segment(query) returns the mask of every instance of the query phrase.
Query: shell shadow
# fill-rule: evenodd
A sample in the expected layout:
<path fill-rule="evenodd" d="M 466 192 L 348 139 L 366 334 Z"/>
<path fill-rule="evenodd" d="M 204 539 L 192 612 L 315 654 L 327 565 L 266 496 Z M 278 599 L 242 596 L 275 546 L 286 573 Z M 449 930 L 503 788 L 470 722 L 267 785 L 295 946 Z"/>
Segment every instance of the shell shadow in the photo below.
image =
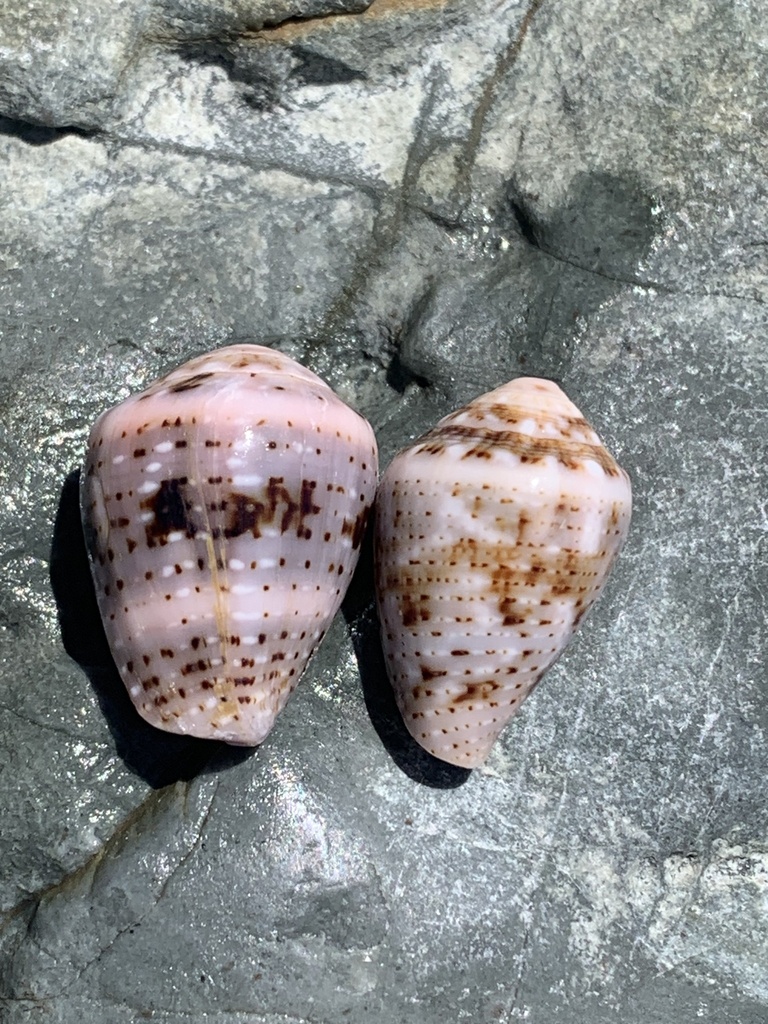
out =
<path fill-rule="evenodd" d="M 364 699 L 372 725 L 395 764 L 413 780 L 429 787 L 441 789 L 455 789 L 467 782 L 472 770 L 450 764 L 432 756 L 413 739 L 403 723 L 387 674 L 380 636 L 380 627 L 374 599 L 374 568 L 372 530 L 369 525 L 362 547 L 359 563 L 343 604 L 342 610 L 353 644 L 361 680 Z"/>
<path fill-rule="evenodd" d="M 135 709 L 115 666 L 103 628 L 94 590 L 80 517 L 79 500 L 80 469 L 70 473 L 64 481 L 56 516 L 51 548 L 50 580 L 57 607 L 63 645 L 70 657 L 79 664 L 88 677 L 116 745 L 117 752 L 127 767 L 154 788 L 158 789 L 181 780 L 189 780 L 201 773 L 217 771 L 247 759 L 256 748 L 238 748 L 214 741 L 162 732 L 143 720 Z"/>

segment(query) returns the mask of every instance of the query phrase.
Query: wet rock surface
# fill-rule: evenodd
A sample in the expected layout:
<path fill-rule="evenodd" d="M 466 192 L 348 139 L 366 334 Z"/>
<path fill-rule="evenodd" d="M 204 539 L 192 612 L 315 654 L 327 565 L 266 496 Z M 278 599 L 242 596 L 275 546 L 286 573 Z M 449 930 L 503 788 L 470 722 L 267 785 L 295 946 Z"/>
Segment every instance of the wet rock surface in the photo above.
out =
<path fill-rule="evenodd" d="M 0 556 L 0 848 L 0 1016 L 9 1021 L 325 1022 L 564 1021 L 763 1021 L 768 1013 L 768 825 L 764 792 L 768 718 L 765 688 L 767 322 L 765 20 L 755 6 L 644 1 L 629 9 L 598 0 L 566 4 L 429 0 L 266 3 L 158 0 L 117 5 L 21 2 L 0 7 L 0 243 Z M 633 477 L 636 510 L 629 544 L 597 609 L 505 734 L 486 767 L 468 774 L 433 761 L 407 739 L 384 677 L 373 609 L 369 550 L 345 606 L 272 734 L 254 753 L 158 734 L 132 712 L 101 633 L 79 530 L 76 475 L 90 424 L 102 410 L 193 354 L 240 339 L 274 345 L 310 366 L 374 423 L 384 466 L 398 448 L 467 399 L 521 372 L 558 379 Z"/>

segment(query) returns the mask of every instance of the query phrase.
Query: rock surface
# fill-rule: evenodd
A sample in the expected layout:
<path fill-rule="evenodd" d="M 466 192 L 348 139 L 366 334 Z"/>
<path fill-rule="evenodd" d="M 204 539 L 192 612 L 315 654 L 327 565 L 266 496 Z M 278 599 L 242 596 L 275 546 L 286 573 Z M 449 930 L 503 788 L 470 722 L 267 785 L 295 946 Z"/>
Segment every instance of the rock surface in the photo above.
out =
<path fill-rule="evenodd" d="M 764 1022 L 768 1013 L 768 817 L 764 795 L 768 716 L 765 681 L 766 493 L 768 89 L 763 71 L 768 29 L 759 5 L 643 0 L 629 7 L 600 0 L 389 0 L 326 2 L 20 0 L 0 6 L 0 238 L 4 271 L 0 279 L 0 664 L 0 1017 L 8 1021 L 287 1024 L 496 1022 Z M 376 427 L 384 466 L 399 447 L 465 400 L 521 372 L 558 378 L 632 475 L 637 508 L 629 544 L 603 599 L 572 646 L 512 724 L 486 767 L 467 776 L 427 759 L 406 738 L 382 675 L 368 563 L 273 735 L 252 755 L 157 734 L 133 715 L 100 634 L 78 526 L 76 476 L 89 426 L 100 411 L 194 353 L 244 338 L 275 345 L 321 374 Z"/>

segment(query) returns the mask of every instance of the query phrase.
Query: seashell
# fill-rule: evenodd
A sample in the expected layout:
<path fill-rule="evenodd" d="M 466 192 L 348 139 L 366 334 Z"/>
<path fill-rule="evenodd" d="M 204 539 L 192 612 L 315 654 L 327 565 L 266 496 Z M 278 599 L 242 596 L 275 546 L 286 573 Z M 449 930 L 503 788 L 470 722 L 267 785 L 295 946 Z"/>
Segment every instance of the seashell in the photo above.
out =
<path fill-rule="evenodd" d="M 468 768 L 483 762 L 504 726 L 562 651 L 601 590 L 627 535 L 631 512 L 631 483 L 575 406 L 552 381 L 521 377 L 479 398 L 439 422 L 435 428 L 396 456 L 381 480 L 377 497 L 375 537 L 377 596 L 387 668 L 405 724 L 416 741 L 437 758 Z"/>
<path fill-rule="evenodd" d="M 81 497 L 84 524 L 99 606 L 114 660 L 136 708 L 147 721 L 163 730 L 254 746 L 266 737 L 339 607 L 354 571 L 377 480 L 377 448 L 370 424 L 340 400 L 322 379 L 281 353 L 260 346 L 239 344 L 193 359 L 101 416 L 91 431 Z"/>

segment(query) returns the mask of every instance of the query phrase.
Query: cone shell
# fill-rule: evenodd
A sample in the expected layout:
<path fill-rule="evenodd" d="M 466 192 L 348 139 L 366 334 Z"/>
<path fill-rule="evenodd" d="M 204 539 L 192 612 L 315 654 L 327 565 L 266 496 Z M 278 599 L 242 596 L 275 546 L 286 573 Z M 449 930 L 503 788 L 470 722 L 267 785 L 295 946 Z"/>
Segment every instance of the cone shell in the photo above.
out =
<path fill-rule="evenodd" d="M 403 718 L 412 736 L 434 756 L 470 768 L 483 762 L 503 727 L 562 651 L 601 590 L 628 532 L 631 510 L 631 483 L 571 401 L 551 381 L 523 377 L 473 401 L 396 456 L 381 481 L 376 504 L 376 560 L 377 596 L 387 668 Z"/>
<path fill-rule="evenodd" d="M 372 428 L 313 373 L 276 351 L 252 345 L 235 345 L 192 360 L 100 417 L 91 432 L 81 494 L 84 524 L 100 610 L 116 665 L 138 711 L 150 723 L 165 730 L 246 745 L 257 745 L 267 735 L 340 605 L 352 575 L 376 485 L 377 453 Z"/>

